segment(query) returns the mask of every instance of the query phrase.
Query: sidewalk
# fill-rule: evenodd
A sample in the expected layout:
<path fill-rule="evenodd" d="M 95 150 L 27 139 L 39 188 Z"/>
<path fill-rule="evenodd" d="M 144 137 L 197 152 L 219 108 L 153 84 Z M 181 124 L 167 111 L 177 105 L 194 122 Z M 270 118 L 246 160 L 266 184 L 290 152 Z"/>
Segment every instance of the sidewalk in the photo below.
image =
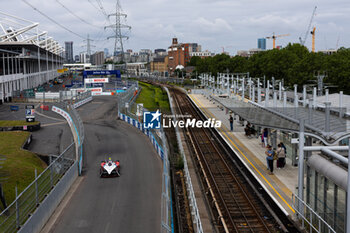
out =
<path fill-rule="evenodd" d="M 286 215 L 293 215 L 294 211 L 292 207 L 292 202 L 291 198 L 297 184 L 298 172 L 298 168 L 291 165 L 291 161 L 287 157 L 286 166 L 282 169 L 277 169 L 275 161 L 274 164 L 274 175 L 269 175 L 267 168 L 265 152 L 265 148 L 262 147 L 260 138 L 249 138 L 245 135 L 243 126 L 235 119 L 233 132 L 229 132 L 229 114 L 225 111 L 219 108 L 218 105 L 211 102 L 202 94 L 189 94 L 189 96 L 193 101 L 203 112 L 208 118 L 215 118 L 222 121 L 222 126 L 218 131 L 225 140 L 237 154 L 242 161 L 259 181 L 267 192 L 281 208 Z"/>

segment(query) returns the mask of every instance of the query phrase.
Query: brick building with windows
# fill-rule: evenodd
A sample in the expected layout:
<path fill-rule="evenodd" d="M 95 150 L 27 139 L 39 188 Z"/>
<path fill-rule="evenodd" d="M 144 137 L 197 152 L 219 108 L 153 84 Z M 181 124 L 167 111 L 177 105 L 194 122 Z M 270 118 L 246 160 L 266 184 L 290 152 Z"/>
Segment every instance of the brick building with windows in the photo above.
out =
<path fill-rule="evenodd" d="M 200 52 L 201 48 L 197 43 L 180 43 L 179 45 L 177 38 L 173 38 L 172 41 L 172 45 L 168 47 L 168 69 L 170 74 L 173 74 L 175 70 L 178 65 L 182 65 L 184 68 L 190 61 L 192 52 Z"/>
<path fill-rule="evenodd" d="M 152 62 L 150 64 L 150 68 L 151 72 L 158 72 L 163 75 L 165 75 L 166 72 L 167 74 L 168 68 L 168 56 L 164 56 L 162 57 L 158 57 L 154 58 Z"/>

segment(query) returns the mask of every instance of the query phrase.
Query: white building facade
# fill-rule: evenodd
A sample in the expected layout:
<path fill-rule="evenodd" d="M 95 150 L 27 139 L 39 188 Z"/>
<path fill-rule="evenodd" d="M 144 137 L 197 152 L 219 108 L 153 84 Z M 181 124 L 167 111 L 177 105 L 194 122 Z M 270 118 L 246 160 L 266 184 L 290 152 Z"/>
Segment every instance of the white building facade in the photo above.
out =
<path fill-rule="evenodd" d="M 63 64 L 63 59 L 64 49 L 53 38 L 48 36 L 46 32 L 39 31 L 38 27 L 38 23 L 33 23 L 15 16 L 0 12 L 0 103 L 10 101 L 14 94 L 27 89 L 31 89 L 43 84 L 59 76 L 57 69 L 61 69 Z"/>

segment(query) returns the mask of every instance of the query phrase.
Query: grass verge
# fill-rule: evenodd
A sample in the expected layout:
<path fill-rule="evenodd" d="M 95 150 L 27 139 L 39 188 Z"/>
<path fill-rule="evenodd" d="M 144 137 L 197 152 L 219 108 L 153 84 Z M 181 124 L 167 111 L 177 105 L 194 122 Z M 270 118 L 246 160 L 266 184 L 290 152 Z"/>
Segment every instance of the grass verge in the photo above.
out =
<path fill-rule="evenodd" d="M 0 120 L 0 127 L 9 127 L 18 126 L 31 125 L 35 125 L 39 123 L 40 122 L 27 122 L 24 120 Z"/>
<path fill-rule="evenodd" d="M 12 131 L 10 132 L 0 132 L 0 154 L 5 160 L 1 161 L 2 168 L 0 170 L 1 183 L 3 183 L 3 187 L 4 195 L 6 199 L 6 203 L 9 204 L 15 199 L 15 187 L 17 186 L 19 193 L 25 189 L 34 179 L 34 172 L 37 168 L 37 174 L 39 174 L 45 169 L 46 165 L 37 155 L 29 151 L 25 150 L 21 148 L 27 139 L 30 134 L 29 132 L 17 131 Z"/>
<path fill-rule="evenodd" d="M 162 113 L 170 113 L 170 107 L 168 97 L 166 91 L 164 91 L 161 87 L 146 83 L 142 82 L 139 82 L 140 87 L 141 85 L 142 90 L 140 94 L 136 100 L 136 103 L 143 103 L 144 108 L 148 109 L 150 111 L 155 111 L 158 109 L 160 109 Z"/>

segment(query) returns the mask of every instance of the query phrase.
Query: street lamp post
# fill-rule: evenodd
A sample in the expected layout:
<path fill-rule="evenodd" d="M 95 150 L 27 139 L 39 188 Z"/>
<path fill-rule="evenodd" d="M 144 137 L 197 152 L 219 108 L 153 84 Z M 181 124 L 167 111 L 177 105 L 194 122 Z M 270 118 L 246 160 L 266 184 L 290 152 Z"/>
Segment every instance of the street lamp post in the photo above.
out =
<path fill-rule="evenodd" d="M 305 120 L 301 119 L 299 121 L 299 149 L 298 168 L 298 195 L 299 199 L 298 204 L 298 210 L 301 215 L 303 215 L 304 211 L 303 204 L 304 203 L 300 202 L 304 200 L 303 194 L 304 194 L 303 188 L 304 190 L 304 121 Z"/>

